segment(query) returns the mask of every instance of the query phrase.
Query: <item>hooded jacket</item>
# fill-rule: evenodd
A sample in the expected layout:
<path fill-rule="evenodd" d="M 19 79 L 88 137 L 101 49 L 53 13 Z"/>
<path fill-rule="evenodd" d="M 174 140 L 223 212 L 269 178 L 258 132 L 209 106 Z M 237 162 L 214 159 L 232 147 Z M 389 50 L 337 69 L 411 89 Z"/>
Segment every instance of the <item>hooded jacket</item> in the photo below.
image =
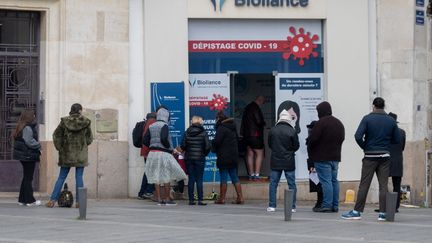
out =
<path fill-rule="evenodd" d="M 61 118 L 61 122 L 55 130 L 53 136 L 53 140 L 55 147 L 59 152 L 59 158 L 58 165 L 62 167 L 83 167 L 88 165 L 88 146 L 93 142 L 93 137 L 90 125 L 91 121 L 87 118 L 79 114 L 73 114 L 69 116 Z"/>
<path fill-rule="evenodd" d="M 299 148 L 299 141 L 297 133 L 295 129 L 290 124 L 292 120 L 290 119 L 283 119 L 281 118 L 277 124 L 270 130 L 268 137 L 268 143 L 271 150 L 271 165 L 270 163 L 271 170 L 279 170 L 294 171 L 296 167 L 295 166 L 295 153 Z"/>
<path fill-rule="evenodd" d="M 220 169 L 229 169 L 237 167 L 238 151 L 238 146 L 237 131 L 236 126 L 233 118 L 228 118 L 217 123 L 216 133 L 215 138 L 212 143 L 212 150 L 216 153 L 217 157 L 217 167 Z"/>
<path fill-rule="evenodd" d="M 160 108 L 157 112 L 157 121 L 150 125 L 147 131 L 144 136 L 143 141 L 143 145 L 148 146 L 152 150 L 156 150 L 163 151 L 168 153 L 172 153 L 173 149 L 172 139 L 169 133 L 169 129 L 168 125 L 169 119 L 169 111 L 164 108 Z"/>
<path fill-rule="evenodd" d="M 26 161 L 36 161 L 36 162 L 40 161 L 40 150 L 41 146 L 38 140 L 38 135 L 36 127 L 36 123 L 27 124 L 14 140 L 13 149 L 13 159 L 18 160 L 25 162 Z"/>
<path fill-rule="evenodd" d="M 310 161 L 315 162 L 341 161 L 341 151 L 343 140 L 344 142 L 345 134 L 344 126 L 340 120 L 332 116 L 332 111 L 331 106 L 328 102 L 324 101 L 317 105 L 316 109 L 317 109 L 319 119 L 314 125 L 308 138 L 308 145 L 309 157 Z"/>
<path fill-rule="evenodd" d="M 209 141 L 207 134 L 202 125 L 193 124 L 185 131 L 180 147 L 185 152 L 185 156 L 186 162 L 191 161 L 204 161 L 206 156 L 209 152 L 211 147 Z"/>

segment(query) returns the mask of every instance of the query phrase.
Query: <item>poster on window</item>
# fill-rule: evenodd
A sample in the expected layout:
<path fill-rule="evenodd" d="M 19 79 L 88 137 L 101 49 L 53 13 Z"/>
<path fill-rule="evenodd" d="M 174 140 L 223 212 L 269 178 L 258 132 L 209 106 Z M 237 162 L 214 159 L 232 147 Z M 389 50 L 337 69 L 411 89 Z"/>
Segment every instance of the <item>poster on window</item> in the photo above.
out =
<path fill-rule="evenodd" d="M 189 96 L 190 118 L 195 115 L 202 116 L 204 123 L 204 127 L 209 137 L 210 142 L 214 139 L 216 132 L 215 126 L 216 122 L 215 118 L 218 111 L 222 111 L 229 116 L 230 112 L 230 82 L 229 75 L 225 74 L 189 74 Z M 214 153 L 210 152 L 206 159 L 205 169 L 203 178 L 205 182 L 219 181 L 219 174 L 216 165 L 216 156 Z"/>
<path fill-rule="evenodd" d="M 296 179 L 305 179 L 309 178 L 309 175 L 307 167 L 307 158 L 308 158 L 306 146 L 305 144 L 308 133 L 306 126 L 313 120 L 318 120 L 316 106 L 323 101 L 324 96 L 323 87 L 323 74 L 317 73 L 279 73 L 276 78 L 276 82 L 275 86 L 276 92 L 275 102 L 276 108 L 276 119 L 278 119 L 280 113 L 283 109 L 287 110 L 292 109 L 297 115 L 298 119 L 296 123 L 296 131 L 298 132 L 300 147 L 296 154 Z"/>
<path fill-rule="evenodd" d="M 172 138 L 174 148 L 178 146 L 181 141 L 181 138 L 185 130 L 185 110 L 184 105 L 185 101 L 184 92 L 184 82 L 151 82 L 151 110 L 154 111 L 161 105 L 165 106 L 169 111 L 170 115 L 170 119 L 169 124 L 170 134 Z"/>

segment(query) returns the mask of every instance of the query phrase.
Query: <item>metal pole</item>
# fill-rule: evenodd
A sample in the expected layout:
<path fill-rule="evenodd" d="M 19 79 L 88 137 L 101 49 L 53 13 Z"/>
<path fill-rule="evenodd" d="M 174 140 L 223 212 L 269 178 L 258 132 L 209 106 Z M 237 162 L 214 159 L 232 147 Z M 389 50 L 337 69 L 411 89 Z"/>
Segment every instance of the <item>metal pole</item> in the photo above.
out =
<path fill-rule="evenodd" d="M 86 219 L 87 200 L 87 188 L 79 187 L 81 188 L 78 188 L 78 198 L 79 208 L 79 219 L 84 220 Z"/>
<path fill-rule="evenodd" d="M 289 189 L 285 189 L 284 192 L 284 209 L 285 221 L 291 221 L 292 216 L 292 212 L 293 200 L 294 191 Z"/>
<path fill-rule="evenodd" d="M 396 192 L 387 192 L 386 197 L 386 219 L 387 221 L 391 221 L 393 222 L 395 217 L 397 202 L 397 197 L 400 195 Z"/>

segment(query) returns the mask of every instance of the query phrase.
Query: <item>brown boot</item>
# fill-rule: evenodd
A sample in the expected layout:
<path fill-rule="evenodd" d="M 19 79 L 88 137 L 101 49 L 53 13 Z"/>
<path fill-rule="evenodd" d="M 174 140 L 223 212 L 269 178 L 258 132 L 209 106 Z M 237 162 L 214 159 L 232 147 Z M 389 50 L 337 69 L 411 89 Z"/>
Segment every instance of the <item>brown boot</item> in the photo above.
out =
<path fill-rule="evenodd" d="M 238 181 L 238 183 L 234 184 L 234 187 L 236 191 L 237 197 L 238 198 L 234 201 L 231 202 L 234 204 L 244 204 L 244 201 L 242 193 L 241 185 Z"/>
<path fill-rule="evenodd" d="M 51 200 L 50 200 L 44 205 L 49 208 L 53 208 L 55 205 L 55 201 Z"/>
<path fill-rule="evenodd" d="M 225 204 L 225 198 L 227 190 L 227 184 L 222 184 L 221 182 L 220 187 L 220 194 L 219 198 L 215 201 L 215 204 Z"/>

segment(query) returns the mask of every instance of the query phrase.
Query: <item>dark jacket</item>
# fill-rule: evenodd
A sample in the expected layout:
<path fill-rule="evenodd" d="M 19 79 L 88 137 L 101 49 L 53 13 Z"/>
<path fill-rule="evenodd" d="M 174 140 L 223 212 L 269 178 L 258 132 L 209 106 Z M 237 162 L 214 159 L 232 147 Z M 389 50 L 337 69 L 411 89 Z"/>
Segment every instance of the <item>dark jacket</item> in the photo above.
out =
<path fill-rule="evenodd" d="M 380 154 L 389 153 L 390 144 L 396 144 L 400 142 L 400 134 L 396 122 L 393 118 L 389 116 L 382 109 L 378 109 L 363 117 L 359 125 L 355 134 L 355 139 L 358 145 L 364 150 L 365 154 Z"/>
<path fill-rule="evenodd" d="M 186 162 L 191 161 L 205 161 L 205 156 L 209 153 L 211 146 L 207 134 L 202 125 L 192 124 L 185 132 L 183 136 L 182 143 L 181 141 L 180 147 L 185 153 L 185 158 Z"/>
<path fill-rule="evenodd" d="M 87 118 L 79 114 L 74 114 L 67 117 L 61 118 L 61 122 L 55 130 L 53 136 L 53 140 L 55 147 L 59 152 L 59 158 L 58 165 L 62 167 L 83 167 L 88 165 L 88 146 L 93 142 L 93 137 L 90 125 L 91 121 Z"/>
<path fill-rule="evenodd" d="M 38 135 L 36 127 L 36 122 L 31 124 L 27 124 L 23 129 L 17 136 L 14 141 L 13 148 L 13 159 L 18 160 L 25 162 L 26 161 L 40 161 L 40 150 L 41 146 L 38 140 Z"/>
<path fill-rule="evenodd" d="M 216 153 L 217 157 L 217 167 L 220 169 L 228 169 L 237 167 L 238 151 L 238 146 L 236 126 L 233 118 L 228 118 L 216 124 L 216 134 L 214 139 L 212 142 L 212 150 Z"/>
<path fill-rule="evenodd" d="M 285 122 L 278 122 L 275 127 L 272 128 L 268 136 L 268 145 L 271 150 L 271 170 L 282 170 L 291 171 L 295 170 L 295 153 L 299 148 L 299 141 L 297 133 L 293 127 Z"/>
<path fill-rule="evenodd" d="M 341 152 L 342 144 L 344 140 L 345 136 L 345 132 L 344 127 L 341 121 L 333 116 L 332 115 L 332 110 L 330 104 L 327 102 L 322 102 L 316 107 L 318 114 L 319 119 L 314 125 L 308 138 L 308 144 L 309 159 L 314 162 L 338 161 L 339 163 L 341 160 Z"/>
<path fill-rule="evenodd" d="M 390 176 L 395 176 L 402 177 L 403 175 L 403 153 L 405 146 L 406 138 L 406 134 L 404 130 L 399 128 L 399 130 L 401 137 L 400 143 L 396 144 L 391 144 L 390 149 L 390 156 L 391 154 L 390 161 Z"/>
<path fill-rule="evenodd" d="M 261 137 L 263 136 L 263 132 L 265 125 L 265 121 L 262 112 L 260 108 L 256 102 L 252 102 L 246 106 L 243 113 L 240 131 L 240 134 L 244 137 Z"/>

